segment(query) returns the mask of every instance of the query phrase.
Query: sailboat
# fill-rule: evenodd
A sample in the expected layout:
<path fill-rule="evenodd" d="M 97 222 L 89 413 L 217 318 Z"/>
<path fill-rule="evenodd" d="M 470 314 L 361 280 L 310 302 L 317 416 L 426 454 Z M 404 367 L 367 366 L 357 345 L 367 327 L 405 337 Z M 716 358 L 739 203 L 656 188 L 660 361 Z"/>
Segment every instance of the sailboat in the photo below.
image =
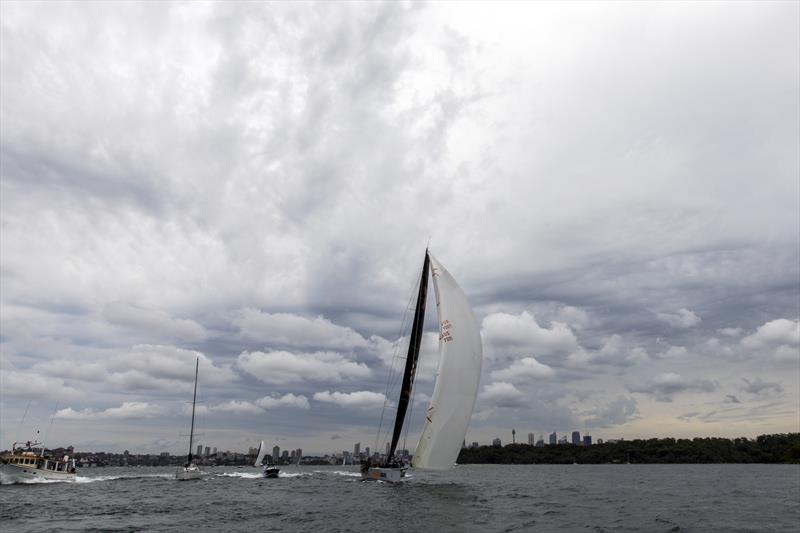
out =
<path fill-rule="evenodd" d="M 196 397 L 199 365 L 199 356 L 196 361 L 196 366 L 191 422 L 189 440 L 189 449 L 186 463 L 183 467 L 179 467 L 176 471 L 176 480 L 190 480 L 202 478 L 203 472 L 194 464 L 192 455 L 193 435 L 195 416 Z"/>
<path fill-rule="evenodd" d="M 390 446 L 384 463 L 374 466 L 367 460 L 361 467 L 362 480 L 401 481 L 408 467 L 395 454 L 411 398 L 424 325 L 429 269 L 434 283 L 439 329 L 439 359 L 437 376 L 422 432 L 410 465 L 415 468 L 442 470 L 450 468 L 456 462 L 472 413 L 477 395 L 482 363 L 482 348 L 479 328 L 463 290 L 449 273 L 426 248 L 398 404 Z"/>
<path fill-rule="evenodd" d="M 279 468 L 275 465 L 270 462 L 269 461 L 263 471 L 264 477 L 271 478 L 277 478 L 279 473 Z M 260 443 L 258 451 L 256 460 L 254 464 L 255 467 L 260 467 L 263 461 L 266 454 L 265 444 L 263 440 Z"/>

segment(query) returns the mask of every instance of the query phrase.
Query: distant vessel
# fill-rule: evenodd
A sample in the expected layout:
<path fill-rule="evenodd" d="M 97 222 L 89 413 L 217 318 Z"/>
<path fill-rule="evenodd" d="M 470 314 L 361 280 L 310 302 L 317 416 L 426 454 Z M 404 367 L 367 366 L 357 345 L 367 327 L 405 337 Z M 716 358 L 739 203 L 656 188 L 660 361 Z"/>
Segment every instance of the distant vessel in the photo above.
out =
<path fill-rule="evenodd" d="M 268 462 L 263 471 L 264 477 L 269 478 L 277 478 L 280 470 L 277 466 Z M 255 467 L 260 467 L 263 461 L 266 454 L 264 441 L 262 440 L 260 443 L 258 451 L 256 460 L 254 464 Z"/>
<path fill-rule="evenodd" d="M 11 453 L 0 458 L 0 483 L 4 484 L 25 483 L 34 482 L 39 480 L 62 481 L 75 481 L 77 476 L 74 460 L 65 455 L 61 460 L 46 456 L 44 445 L 37 441 L 28 441 L 24 443 L 13 442 Z"/>
<path fill-rule="evenodd" d="M 361 466 L 362 480 L 401 481 L 408 467 L 395 454 L 412 391 L 422 337 L 427 294 L 428 272 L 429 268 L 434 284 L 439 324 L 439 362 L 435 386 L 426 415 L 426 421 L 411 464 L 413 468 L 448 469 L 456 462 L 471 416 L 477 394 L 482 362 L 482 348 L 479 329 L 465 294 L 447 270 L 426 250 L 407 354 L 391 443 L 385 463 L 373 466 L 368 458 Z"/>
<path fill-rule="evenodd" d="M 189 449 L 186 463 L 183 467 L 179 467 L 176 471 L 176 480 L 187 480 L 202 479 L 203 472 L 194 464 L 192 453 L 196 398 L 198 376 L 199 364 L 199 356 L 196 360 L 196 367 L 193 398 L 191 423 L 190 430 Z"/>

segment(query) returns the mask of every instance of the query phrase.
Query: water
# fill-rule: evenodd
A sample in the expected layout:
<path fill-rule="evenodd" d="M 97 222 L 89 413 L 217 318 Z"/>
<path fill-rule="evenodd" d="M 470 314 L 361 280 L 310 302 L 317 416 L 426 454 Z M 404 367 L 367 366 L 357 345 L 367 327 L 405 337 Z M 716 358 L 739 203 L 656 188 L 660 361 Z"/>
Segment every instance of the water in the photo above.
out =
<path fill-rule="evenodd" d="M 107 468 L 83 469 L 76 483 L 44 483 L 0 486 L 0 527 L 4 532 L 77 531 L 217 531 L 435 532 L 509 532 L 513 531 L 652 532 L 715 531 L 768 532 L 797 531 L 800 520 L 800 466 L 796 465 L 463 465 L 446 472 L 413 472 L 411 480 L 399 485 L 361 482 L 357 467 L 282 467 L 280 479 L 264 479 L 254 468 L 208 468 L 209 475 L 201 481 L 175 482 L 173 468 Z"/>

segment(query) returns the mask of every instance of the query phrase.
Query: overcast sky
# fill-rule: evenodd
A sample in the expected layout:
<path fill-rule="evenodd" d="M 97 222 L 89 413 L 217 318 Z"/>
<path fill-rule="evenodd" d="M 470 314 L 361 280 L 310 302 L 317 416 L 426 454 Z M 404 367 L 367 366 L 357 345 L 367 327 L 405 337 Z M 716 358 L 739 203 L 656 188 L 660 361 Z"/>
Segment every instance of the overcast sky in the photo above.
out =
<path fill-rule="evenodd" d="M 198 443 L 241 451 L 261 440 L 314 454 L 374 445 L 391 359 L 402 339 L 401 322 L 417 281 L 426 244 L 465 289 L 482 330 L 485 365 L 467 441 L 527 439 L 527 433 L 587 431 L 597 438 L 741 436 L 800 431 L 800 22 L 798 2 L 610 3 L 121 3 L 1 3 L 0 321 L 2 348 L 0 449 L 41 431 L 50 446 L 73 444 L 77 449 L 184 453 L 195 358 L 200 357 Z M 435 306 L 430 305 L 408 445 L 415 445 L 437 365 Z"/>

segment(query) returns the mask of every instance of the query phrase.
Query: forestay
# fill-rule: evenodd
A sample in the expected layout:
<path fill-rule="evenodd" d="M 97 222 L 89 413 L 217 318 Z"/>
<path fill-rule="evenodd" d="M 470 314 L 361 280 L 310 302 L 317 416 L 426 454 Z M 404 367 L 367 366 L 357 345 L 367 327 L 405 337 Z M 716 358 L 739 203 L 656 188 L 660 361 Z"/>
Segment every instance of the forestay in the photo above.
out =
<path fill-rule="evenodd" d="M 479 328 L 465 295 L 450 273 L 430 254 L 430 266 L 434 283 L 440 334 L 439 345 L 439 363 L 437 377 L 430 404 L 426 413 L 426 421 L 411 464 L 416 468 L 445 469 L 451 467 L 457 459 L 472 413 L 478 389 L 482 362 L 482 348 Z"/>

